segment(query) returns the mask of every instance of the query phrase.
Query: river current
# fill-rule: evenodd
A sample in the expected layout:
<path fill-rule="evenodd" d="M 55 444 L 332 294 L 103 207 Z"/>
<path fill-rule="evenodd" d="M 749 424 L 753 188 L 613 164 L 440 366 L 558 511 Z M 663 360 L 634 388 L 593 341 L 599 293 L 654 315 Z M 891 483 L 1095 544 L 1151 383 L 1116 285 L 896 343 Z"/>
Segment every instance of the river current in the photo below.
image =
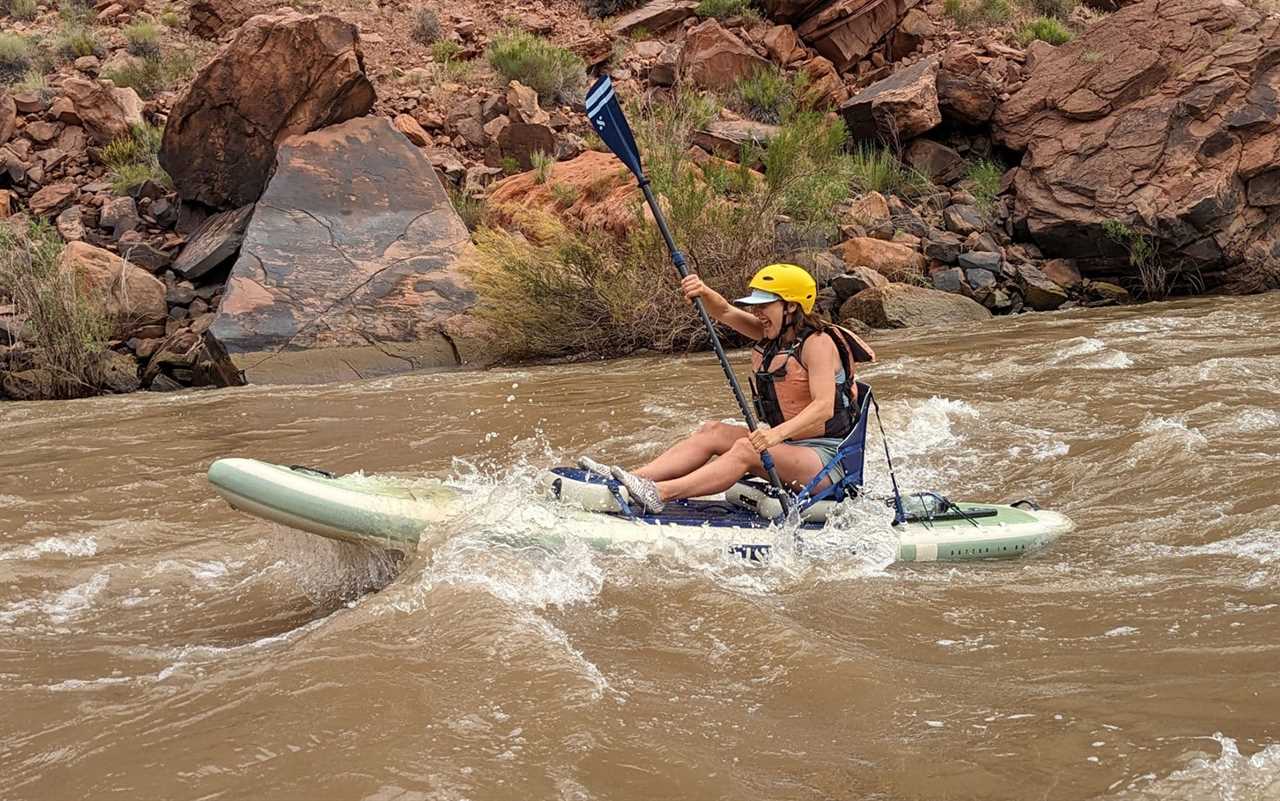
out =
<path fill-rule="evenodd" d="M 535 471 L 586 453 L 633 465 L 708 419 L 733 419 L 735 412 L 716 362 L 705 355 L 415 376 L 322 387 L 279 387 L 0 406 L 0 797 L 7 799 L 476 799 L 1086 799 L 1275 801 L 1280 798 L 1280 305 L 1274 295 L 1023 316 L 950 331 L 882 333 L 871 338 L 882 362 L 860 373 L 878 396 L 901 483 L 970 500 L 1033 498 L 1074 518 L 1078 529 L 1040 552 L 1008 562 L 893 564 L 882 547 L 795 553 L 783 547 L 762 567 L 693 543 L 603 554 L 570 537 L 540 545 L 507 535 L 556 532 L 556 509 L 532 497 Z M 448 481 L 480 500 L 404 559 L 291 531 L 232 511 L 202 477 L 211 460 L 234 454 L 409 482 Z M 862 508 L 839 535 L 872 544 L 893 542 L 884 510 Z M 889 487 L 876 431 L 868 469 L 877 490 Z"/>

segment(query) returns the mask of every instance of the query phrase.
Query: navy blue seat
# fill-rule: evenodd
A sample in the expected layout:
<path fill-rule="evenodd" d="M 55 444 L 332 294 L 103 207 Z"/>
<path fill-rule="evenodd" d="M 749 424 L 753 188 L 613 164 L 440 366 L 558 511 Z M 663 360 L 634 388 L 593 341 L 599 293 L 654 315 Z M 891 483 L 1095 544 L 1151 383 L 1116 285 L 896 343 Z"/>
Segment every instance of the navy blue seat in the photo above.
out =
<path fill-rule="evenodd" d="M 859 410 L 856 423 L 853 429 L 840 444 L 834 457 L 798 494 L 796 500 L 798 506 L 804 508 L 820 500 L 840 501 L 858 495 L 864 478 L 866 435 L 870 412 L 874 401 L 871 388 L 866 383 L 856 382 Z M 816 486 L 835 470 L 838 465 L 843 471 L 843 478 L 815 494 L 811 494 Z"/>

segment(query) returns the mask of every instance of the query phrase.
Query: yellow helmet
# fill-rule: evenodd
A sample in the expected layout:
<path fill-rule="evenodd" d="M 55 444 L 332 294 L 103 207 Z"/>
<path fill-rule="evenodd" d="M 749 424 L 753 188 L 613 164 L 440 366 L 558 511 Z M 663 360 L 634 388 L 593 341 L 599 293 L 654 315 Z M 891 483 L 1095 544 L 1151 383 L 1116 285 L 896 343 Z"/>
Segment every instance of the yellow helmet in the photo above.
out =
<path fill-rule="evenodd" d="M 768 303 L 781 299 L 799 304 L 806 314 L 812 311 L 816 300 L 817 289 L 815 280 L 804 268 L 791 264 L 771 264 L 757 271 L 748 286 L 754 290 L 752 294 L 733 302 L 747 305 Z"/>

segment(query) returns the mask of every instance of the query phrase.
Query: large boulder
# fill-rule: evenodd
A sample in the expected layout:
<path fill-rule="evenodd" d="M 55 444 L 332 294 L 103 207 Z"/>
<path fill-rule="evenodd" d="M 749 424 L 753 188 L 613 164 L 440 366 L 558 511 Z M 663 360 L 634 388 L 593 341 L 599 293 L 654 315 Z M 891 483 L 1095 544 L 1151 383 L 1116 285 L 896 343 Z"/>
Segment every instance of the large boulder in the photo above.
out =
<path fill-rule="evenodd" d="M 651 34 L 656 34 L 692 16 L 698 4 L 697 0 L 653 0 L 614 20 L 610 28 L 615 36 L 627 36 L 634 30 L 643 30 Z"/>
<path fill-rule="evenodd" d="M 969 126 L 979 126 L 987 124 L 993 115 L 997 104 L 998 87 L 994 78 L 990 74 L 987 65 L 974 46 L 966 44 L 952 44 L 942 55 L 937 81 L 940 110 L 945 118 Z M 1037 40 L 1034 44 L 1046 44 Z"/>
<path fill-rule="evenodd" d="M 806 8 L 789 0 L 781 0 L 797 7 L 797 13 L 772 15 L 774 19 L 785 22 L 804 16 L 804 21 L 798 24 L 797 32 L 803 39 L 834 64 L 837 70 L 845 71 L 869 55 L 875 48 L 900 22 L 908 10 L 916 6 L 919 0 L 832 0 L 823 4 L 808 4 Z"/>
<path fill-rule="evenodd" d="M 254 207 L 249 205 L 240 209 L 223 212 L 209 216 L 188 238 L 187 244 L 172 264 L 173 271 L 182 277 L 191 280 L 198 279 L 236 255 L 239 250 Z"/>
<path fill-rule="evenodd" d="M 175 105 L 166 128 L 159 159 L 182 197 L 218 208 L 237 208 L 256 201 L 267 182 L 277 147 L 284 139 L 368 113 L 375 99 L 374 89 L 365 73 L 357 26 L 329 14 L 305 16 L 287 8 L 248 20 L 200 73 Z"/>
<path fill-rule="evenodd" d="M 603 230 L 619 238 L 626 237 L 635 227 L 637 220 L 635 209 L 640 200 L 640 192 L 620 161 L 610 153 L 588 150 L 573 159 L 554 164 L 547 179 L 542 182 L 535 172 L 526 172 L 508 178 L 494 185 L 488 195 L 486 207 L 502 222 L 512 221 L 522 210 L 533 210 L 555 215 L 566 221 L 590 230 Z M 565 205 L 564 197 L 573 197 L 573 202 Z"/>
<path fill-rule="evenodd" d="M 1027 83 L 996 111 L 993 133 L 999 142 L 1025 154 L 1013 180 L 1015 222 L 1046 254 L 1127 266 L 1123 246 L 1104 234 L 1105 223 L 1119 221 L 1154 241 L 1165 262 L 1202 268 L 1211 285 L 1213 267 L 1237 262 L 1253 244 L 1273 253 L 1280 248 L 1280 208 L 1267 193 L 1249 191 L 1267 181 L 1280 158 L 1280 18 L 1265 16 L 1234 0 L 1206 4 L 1200 0 L 1151 0 L 1119 10 L 1068 44 L 1039 59 Z"/>
<path fill-rule="evenodd" d="M 890 284 L 886 286 L 868 288 L 848 299 L 840 309 L 839 318 L 858 320 L 875 328 L 902 328 L 978 322 L 991 318 L 991 313 L 980 304 L 964 296 L 905 284 Z"/>
<path fill-rule="evenodd" d="M 936 184 L 950 184 L 963 177 L 968 166 L 963 156 L 953 149 L 942 144 L 925 138 L 913 140 L 907 147 L 903 155 L 904 160 L 912 167 L 929 178 Z"/>
<path fill-rule="evenodd" d="M 62 92 L 71 104 L 84 129 L 95 143 L 102 145 L 119 138 L 129 135 L 132 128 L 143 124 L 144 103 L 132 88 L 121 88 L 109 83 L 73 75 L 65 79 L 62 85 Z"/>
<path fill-rule="evenodd" d="M 749 77 L 757 71 L 767 69 L 769 63 L 759 56 L 735 35 L 720 25 L 714 18 L 706 20 L 688 31 L 680 62 L 680 72 L 695 83 L 706 88 L 730 90 L 738 79 Z"/>
<path fill-rule="evenodd" d="M 712 120 L 702 129 L 693 134 L 691 141 L 709 152 L 732 161 L 739 161 L 744 148 L 764 149 L 780 130 L 778 126 L 749 120 Z"/>
<path fill-rule="evenodd" d="M 851 136 L 860 139 L 876 139 L 889 144 L 898 145 L 924 133 L 937 126 L 943 120 L 938 103 L 937 81 L 939 62 L 937 58 L 927 58 L 865 88 L 841 105 L 840 110 L 847 124 Z"/>
<path fill-rule="evenodd" d="M 892 278 L 903 278 L 922 275 L 926 264 L 925 258 L 911 247 L 902 244 L 869 237 L 857 237 L 841 243 L 837 253 L 848 266 L 865 266 Z"/>
<path fill-rule="evenodd" d="M 287 140 L 281 146 L 272 177 L 250 223 L 212 330 L 252 382 L 315 382 L 352 379 L 427 367 L 454 366 L 470 355 L 465 314 L 475 296 L 455 266 L 470 246 L 469 233 L 453 208 L 426 154 L 380 117 L 365 117 Z"/>
<path fill-rule="evenodd" d="M 137 328 L 163 322 L 167 315 L 164 284 L 145 270 L 128 263 L 115 254 L 84 242 L 71 242 L 66 245 L 60 257 L 59 269 L 74 272 L 87 302 L 100 310 L 111 323 L 111 339 L 127 339 Z"/>
<path fill-rule="evenodd" d="M 17 110 L 14 98 L 7 92 L 0 92 L 0 145 L 4 145 L 12 136 L 16 129 Z"/>
<path fill-rule="evenodd" d="M 266 10 L 265 3 L 255 0 L 194 0 L 189 7 L 187 30 L 195 36 L 207 39 L 219 39 L 242 25 L 251 17 Z"/>

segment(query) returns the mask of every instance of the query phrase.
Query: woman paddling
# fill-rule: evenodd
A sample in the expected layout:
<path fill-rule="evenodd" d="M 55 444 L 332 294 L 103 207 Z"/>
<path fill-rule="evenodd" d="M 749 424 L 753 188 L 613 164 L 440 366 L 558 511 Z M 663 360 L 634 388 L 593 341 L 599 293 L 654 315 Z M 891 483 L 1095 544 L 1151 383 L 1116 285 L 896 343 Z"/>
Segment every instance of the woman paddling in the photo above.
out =
<path fill-rule="evenodd" d="M 784 483 L 798 488 L 809 482 L 834 457 L 840 443 L 857 422 L 858 402 L 853 363 L 874 360 L 874 353 L 858 337 L 812 313 L 817 285 L 808 271 L 792 264 L 773 264 L 758 271 L 749 284 L 752 293 L 731 303 L 692 274 L 682 280 L 682 292 L 690 302 L 700 297 L 711 317 L 758 343 L 754 349 L 752 390 L 758 415 L 767 426 L 751 432 L 744 426 L 709 421 L 695 433 L 634 472 L 605 466 L 585 456 L 579 462 L 584 469 L 617 479 L 649 513 L 661 512 L 667 501 L 713 494 L 726 490 L 748 473 L 766 476 L 759 453 L 768 450 Z M 842 478 L 838 467 L 819 487 Z"/>

